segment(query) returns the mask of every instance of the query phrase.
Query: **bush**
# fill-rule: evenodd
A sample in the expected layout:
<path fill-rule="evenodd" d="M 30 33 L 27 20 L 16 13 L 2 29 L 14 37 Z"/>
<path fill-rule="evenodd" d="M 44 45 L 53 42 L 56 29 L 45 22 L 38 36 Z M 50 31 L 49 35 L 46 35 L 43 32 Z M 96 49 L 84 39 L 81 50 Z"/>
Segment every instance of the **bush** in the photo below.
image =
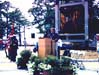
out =
<path fill-rule="evenodd" d="M 21 57 L 24 58 L 29 58 L 30 57 L 32 52 L 29 50 L 23 50 L 20 54 Z"/>
<path fill-rule="evenodd" d="M 64 66 L 68 66 L 66 67 L 70 66 L 71 58 L 67 56 L 63 56 L 61 59 L 61 65 Z"/>
<path fill-rule="evenodd" d="M 49 55 L 45 60 L 46 63 L 51 65 L 53 67 L 57 67 L 57 69 L 60 65 L 60 60 L 54 56 Z"/>
<path fill-rule="evenodd" d="M 37 73 L 42 73 L 46 71 L 50 73 L 49 75 L 65 75 L 65 74 L 69 75 L 73 75 L 73 73 L 77 70 L 73 70 L 77 68 L 73 67 L 75 66 L 71 64 L 71 58 L 67 57 L 63 57 L 60 59 L 59 59 L 55 56 L 49 55 L 48 57 L 41 59 L 37 56 L 32 55 L 29 60 L 28 66 L 30 70 L 31 71 L 33 71 L 31 72 L 35 74 L 33 75 L 40 75 Z"/>
<path fill-rule="evenodd" d="M 38 56 L 36 56 L 32 54 L 29 60 L 30 63 L 33 63 L 37 58 L 38 60 Z"/>
<path fill-rule="evenodd" d="M 19 58 L 18 55 L 16 60 L 18 61 L 16 61 L 17 65 L 17 68 L 20 69 L 27 69 L 27 65 L 26 65 L 28 62 L 32 52 L 29 50 L 24 50 L 20 53 L 19 57 L 20 56 Z"/>

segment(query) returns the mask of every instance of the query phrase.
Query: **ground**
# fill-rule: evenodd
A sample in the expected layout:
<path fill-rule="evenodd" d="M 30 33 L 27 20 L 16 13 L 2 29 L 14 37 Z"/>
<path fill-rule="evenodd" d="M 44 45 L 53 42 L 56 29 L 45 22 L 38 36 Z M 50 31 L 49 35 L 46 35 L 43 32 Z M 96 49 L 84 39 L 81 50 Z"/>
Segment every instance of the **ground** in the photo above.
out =
<path fill-rule="evenodd" d="M 15 62 L 11 62 L 7 57 L 6 59 L 5 51 L 4 50 L 0 50 L 0 75 L 9 75 L 7 74 L 11 75 L 15 74 L 13 75 L 30 75 L 27 70 L 21 70 L 17 69 L 17 66 Z M 93 59 L 96 61 L 92 61 L 92 59 L 89 60 L 91 61 L 86 61 L 82 62 L 82 66 L 83 65 L 85 67 L 86 68 L 81 70 L 79 69 L 77 70 L 77 74 L 80 75 L 99 75 L 99 63 L 98 59 Z M 24 47 L 19 47 L 18 52 L 20 52 L 20 51 L 25 49 L 29 49 L 32 51 L 33 47 L 26 47 L 26 48 L 23 46 Z M 80 63 L 81 62 L 77 62 Z"/>

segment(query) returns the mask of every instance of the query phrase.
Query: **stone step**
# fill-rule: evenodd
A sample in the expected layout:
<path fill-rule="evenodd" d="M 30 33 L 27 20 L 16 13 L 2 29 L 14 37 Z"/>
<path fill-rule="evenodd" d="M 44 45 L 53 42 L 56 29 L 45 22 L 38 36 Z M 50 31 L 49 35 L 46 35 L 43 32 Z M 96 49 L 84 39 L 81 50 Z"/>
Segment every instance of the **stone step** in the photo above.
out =
<path fill-rule="evenodd" d="M 70 50 L 71 54 L 72 59 L 73 58 L 80 59 L 97 59 L 99 56 L 98 52 L 97 51 L 93 51 L 81 50 Z M 63 55 L 65 51 L 63 50 L 61 50 L 60 53 L 61 57 Z"/>

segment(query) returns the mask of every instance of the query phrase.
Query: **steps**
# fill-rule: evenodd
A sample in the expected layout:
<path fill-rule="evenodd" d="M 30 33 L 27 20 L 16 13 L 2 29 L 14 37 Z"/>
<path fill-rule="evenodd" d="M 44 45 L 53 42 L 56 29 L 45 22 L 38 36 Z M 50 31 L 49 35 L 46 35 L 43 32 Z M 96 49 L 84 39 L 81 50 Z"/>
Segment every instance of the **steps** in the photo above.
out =
<path fill-rule="evenodd" d="M 98 52 L 89 50 L 70 50 L 71 56 L 72 58 L 81 59 L 97 59 L 99 56 Z M 64 54 L 64 50 L 60 50 L 60 55 L 62 56 Z"/>
<path fill-rule="evenodd" d="M 94 51 L 77 51 L 73 53 L 71 53 L 71 57 L 73 58 L 82 59 L 97 59 L 98 57 L 98 53 Z"/>
<path fill-rule="evenodd" d="M 98 58 L 98 53 L 97 52 L 90 51 L 86 52 L 86 53 L 84 57 L 86 59 L 94 59 Z"/>

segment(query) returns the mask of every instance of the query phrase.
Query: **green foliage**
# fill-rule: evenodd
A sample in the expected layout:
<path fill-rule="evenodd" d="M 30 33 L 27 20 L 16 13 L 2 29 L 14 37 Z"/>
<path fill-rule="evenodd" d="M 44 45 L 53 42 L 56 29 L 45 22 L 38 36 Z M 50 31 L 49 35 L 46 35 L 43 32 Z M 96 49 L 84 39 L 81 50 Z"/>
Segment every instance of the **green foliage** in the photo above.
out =
<path fill-rule="evenodd" d="M 45 61 L 46 61 L 46 63 L 51 65 L 53 67 L 59 68 L 60 64 L 60 63 L 59 59 L 54 56 L 51 56 L 51 55 L 47 57 Z"/>
<path fill-rule="evenodd" d="M 29 50 L 23 50 L 20 54 L 22 58 L 26 58 L 25 59 L 30 57 L 31 55 L 31 51 Z"/>
<path fill-rule="evenodd" d="M 72 74 L 76 72 L 76 66 L 71 64 L 70 61 L 71 63 L 71 58 L 67 57 L 64 57 L 64 56 L 60 59 L 59 59 L 55 56 L 50 55 L 47 57 L 41 59 L 37 56 L 32 55 L 30 58 L 29 63 L 27 65 L 30 70 L 34 73 L 35 71 L 39 72 L 48 71 L 52 74 L 50 75 L 61 75 L 59 74 L 63 75 L 67 74 L 72 75 L 74 75 Z"/>
<path fill-rule="evenodd" d="M 54 12 L 54 3 L 53 3 L 54 1 L 50 0 L 48 2 L 44 2 L 44 0 L 36 0 L 33 2 L 33 7 L 29 9 L 29 12 L 33 15 L 34 19 L 32 23 L 33 25 L 39 25 L 37 27 L 40 30 L 40 32 L 43 32 L 50 27 L 55 25 L 55 17 L 54 17 L 55 16 L 55 12 Z M 53 4 L 52 3 L 53 3 Z M 52 4 L 52 5 L 51 4 Z M 49 26 L 48 26 L 49 25 Z"/>
<path fill-rule="evenodd" d="M 13 11 L 8 13 L 9 21 L 9 22 L 13 23 L 13 22 L 17 24 L 18 26 L 20 24 L 22 26 L 30 24 L 29 23 L 25 17 L 23 16 L 21 11 L 17 8 Z"/>
<path fill-rule="evenodd" d="M 24 69 L 27 68 L 26 63 L 28 62 L 26 61 L 21 57 L 19 59 L 18 57 L 16 61 L 17 65 L 17 68 L 22 69 L 20 68 Z"/>
<path fill-rule="evenodd" d="M 15 34 L 19 34 L 20 32 L 20 27 L 24 26 L 25 25 L 29 25 L 30 23 L 22 14 L 22 12 L 17 8 L 13 11 L 8 13 L 8 19 L 9 17 L 8 23 L 10 28 L 13 22 L 14 23 L 15 33 Z"/>
<path fill-rule="evenodd" d="M 6 23 L 4 19 L 5 18 L 7 17 L 7 12 L 6 12 L 9 8 L 10 7 L 10 3 L 7 1 L 3 1 L 5 2 L 0 1 L 0 38 L 2 38 L 5 33 Z"/>
<path fill-rule="evenodd" d="M 24 50 L 20 53 L 21 54 L 17 56 L 17 61 L 16 59 L 17 67 L 20 69 L 26 69 L 27 67 L 27 65 L 26 65 L 28 62 L 32 52 L 29 50 Z M 18 57 L 19 56 L 21 57 Z"/>
<path fill-rule="evenodd" d="M 38 57 L 32 54 L 29 60 L 30 63 L 33 63 L 37 58 L 38 60 Z"/>
<path fill-rule="evenodd" d="M 61 59 L 61 66 L 70 66 L 71 58 L 66 56 L 63 56 Z"/>
<path fill-rule="evenodd" d="M 15 7 L 11 6 L 11 3 L 9 1 L 0 1 L 0 27 L 1 29 L 0 29 L 0 32 L 4 32 L 0 35 L 1 36 L 1 39 L 3 37 L 4 34 L 7 34 L 8 35 L 11 32 L 11 25 L 12 25 L 12 23 L 14 23 L 14 27 L 15 27 L 15 34 L 21 33 L 19 31 L 20 28 L 19 28 L 19 24 L 20 26 L 29 25 L 30 22 L 22 15 L 22 12 L 18 8 L 15 8 Z M 8 30 L 7 30 L 7 33 L 5 33 L 6 27 Z M 10 8 L 13 9 L 13 11 L 9 11 L 10 10 Z M 5 20 L 4 19 L 5 19 Z M 2 35 L 2 36 L 1 35 Z"/>
<path fill-rule="evenodd" d="M 59 1 L 58 0 L 46 0 L 48 1 L 44 0 L 46 1 L 42 0 L 35 0 L 33 3 L 33 7 L 29 9 L 29 12 L 33 15 L 34 19 L 32 23 L 34 24 L 32 25 L 38 25 L 37 28 L 41 31 L 39 32 L 44 32 L 50 28 L 50 27 L 54 27 L 55 25 L 55 12 L 54 7 L 55 1 Z M 88 1 L 88 5 L 89 15 L 91 12 L 92 14 L 93 12 L 92 17 L 97 17 L 98 16 L 99 18 L 99 14 L 97 13 L 99 13 L 98 9 L 99 9 L 98 7 L 98 2 L 96 6 L 94 6 L 94 1 L 96 0 L 86 0 L 84 1 Z M 62 1 L 64 2 L 62 3 L 66 2 L 64 3 L 72 2 L 70 1 L 74 2 L 78 2 L 82 0 L 59 0 Z M 96 7 L 97 5 L 97 8 L 94 7 Z"/>

